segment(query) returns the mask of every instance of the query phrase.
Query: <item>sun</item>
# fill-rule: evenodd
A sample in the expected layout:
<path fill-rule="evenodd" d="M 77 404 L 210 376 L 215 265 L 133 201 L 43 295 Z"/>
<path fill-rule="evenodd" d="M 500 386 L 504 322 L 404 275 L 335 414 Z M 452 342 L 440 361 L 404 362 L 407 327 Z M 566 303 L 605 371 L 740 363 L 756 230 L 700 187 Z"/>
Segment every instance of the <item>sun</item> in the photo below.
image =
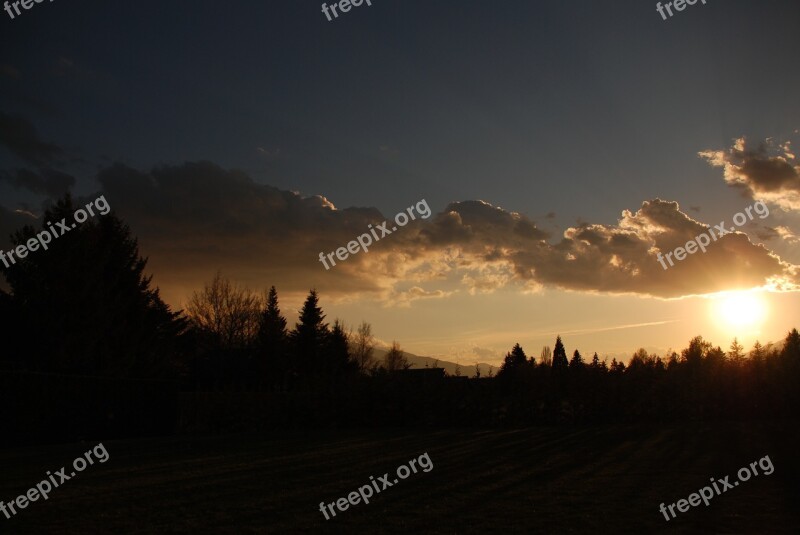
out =
<path fill-rule="evenodd" d="M 722 293 L 716 298 L 712 310 L 717 322 L 729 330 L 733 331 L 740 329 L 756 328 L 764 322 L 767 312 L 767 308 L 764 297 L 760 291 L 735 291 Z"/>

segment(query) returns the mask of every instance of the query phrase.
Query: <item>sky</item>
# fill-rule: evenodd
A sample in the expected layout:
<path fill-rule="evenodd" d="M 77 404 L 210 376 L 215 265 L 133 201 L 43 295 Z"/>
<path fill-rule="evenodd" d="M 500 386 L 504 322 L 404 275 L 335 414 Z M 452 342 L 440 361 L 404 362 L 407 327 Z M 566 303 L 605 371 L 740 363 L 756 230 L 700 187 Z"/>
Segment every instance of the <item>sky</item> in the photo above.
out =
<path fill-rule="evenodd" d="M 275 284 L 291 325 L 310 287 L 318 289 L 328 320 L 369 321 L 380 341 L 397 340 L 408 352 L 462 362 L 497 364 L 517 341 L 533 356 L 561 334 L 569 352 L 627 357 L 640 347 L 662 354 L 699 335 L 726 349 L 734 335 L 744 343 L 777 341 L 800 322 L 800 165 L 795 157 L 800 136 L 799 5 L 795 0 L 707 0 L 663 20 L 652 1 L 514 1 L 374 0 L 328 21 L 317 1 L 144 2 L 43 2 L 13 18 L 0 11 L 0 248 L 8 249 L 10 232 L 25 223 L 40 224 L 44 205 L 68 191 L 87 199 L 102 193 L 116 213 L 129 223 L 165 300 L 178 309 L 217 272 L 258 292 Z M 327 270 L 319 260 L 383 222 L 412 206 L 431 211 Z M 707 248 L 664 270 L 658 259 L 723 221 L 731 231 L 733 217 L 747 208 L 755 215 Z M 757 201 L 770 212 L 763 218 L 752 210 Z"/>

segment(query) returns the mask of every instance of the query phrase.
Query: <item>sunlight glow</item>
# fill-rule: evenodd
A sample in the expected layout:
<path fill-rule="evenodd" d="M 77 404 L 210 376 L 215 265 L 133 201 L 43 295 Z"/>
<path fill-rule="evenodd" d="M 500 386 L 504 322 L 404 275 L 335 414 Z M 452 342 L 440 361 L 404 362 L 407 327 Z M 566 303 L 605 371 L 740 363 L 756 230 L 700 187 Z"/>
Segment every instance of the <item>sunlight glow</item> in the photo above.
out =
<path fill-rule="evenodd" d="M 767 312 L 767 307 L 762 292 L 756 291 L 736 291 L 721 294 L 716 298 L 712 309 L 716 321 L 721 324 L 720 326 L 729 330 L 734 334 L 737 329 L 756 328 L 764 322 Z"/>

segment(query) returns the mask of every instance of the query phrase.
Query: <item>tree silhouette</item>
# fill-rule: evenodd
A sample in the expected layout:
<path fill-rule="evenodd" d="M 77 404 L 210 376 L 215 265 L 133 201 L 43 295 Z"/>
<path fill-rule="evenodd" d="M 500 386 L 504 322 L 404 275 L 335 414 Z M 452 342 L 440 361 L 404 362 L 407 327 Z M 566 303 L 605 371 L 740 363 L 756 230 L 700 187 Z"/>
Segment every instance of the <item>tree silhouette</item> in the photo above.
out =
<path fill-rule="evenodd" d="M 374 337 L 372 334 L 371 325 L 365 321 L 362 321 L 355 334 L 350 336 L 352 357 L 356 363 L 361 372 L 366 372 L 374 368 L 375 363 L 373 356 L 375 344 L 374 343 Z"/>
<path fill-rule="evenodd" d="M 569 363 L 569 368 L 580 368 L 584 366 L 584 362 L 580 352 L 576 349 L 574 352 L 573 356 Z"/>
<path fill-rule="evenodd" d="M 568 363 L 566 351 L 560 336 L 557 336 L 556 344 L 553 351 L 553 355 L 552 368 L 555 370 L 566 370 L 568 367 Z"/>
<path fill-rule="evenodd" d="M 397 342 L 393 341 L 391 347 L 385 356 L 384 361 L 384 366 L 387 371 L 392 372 L 409 369 L 411 366 Z"/>
<path fill-rule="evenodd" d="M 282 384 L 285 380 L 284 376 L 287 371 L 286 353 L 288 337 L 286 326 L 286 319 L 281 315 L 276 287 L 272 285 L 265 299 L 265 305 L 260 315 L 258 331 L 259 361 L 259 375 L 261 380 L 273 384 Z"/>
<path fill-rule="evenodd" d="M 4 307 L 18 315 L 20 330 L 14 335 L 26 339 L 24 368 L 29 370 L 135 378 L 171 377 L 175 372 L 186 324 L 180 313 L 173 312 L 160 298 L 158 288 L 151 288 L 151 277 L 143 275 L 147 261 L 139 255 L 138 244 L 127 226 L 112 212 L 84 222 L 50 243 L 48 248 L 29 252 L 28 256 L 7 268 L 0 266 L 12 291 Z M 68 194 L 44 212 L 42 221 L 73 220 L 74 207 L 72 197 Z M 15 246 L 26 243 L 37 234 L 33 226 L 26 226 L 11 237 Z"/>
<path fill-rule="evenodd" d="M 299 321 L 290 335 L 294 353 L 294 367 L 301 376 L 305 379 L 320 375 L 323 352 L 329 333 L 328 323 L 324 323 L 325 316 L 319 306 L 316 290 L 312 289 L 305 301 L 300 313 Z"/>
<path fill-rule="evenodd" d="M 514 375 L 520 370 L 528 364 L 526 354 L 518 342 L 512 349 L 512 351 L 507 354 L 501 367 L 498 373 L 498 377 L 503 376 Z"/>

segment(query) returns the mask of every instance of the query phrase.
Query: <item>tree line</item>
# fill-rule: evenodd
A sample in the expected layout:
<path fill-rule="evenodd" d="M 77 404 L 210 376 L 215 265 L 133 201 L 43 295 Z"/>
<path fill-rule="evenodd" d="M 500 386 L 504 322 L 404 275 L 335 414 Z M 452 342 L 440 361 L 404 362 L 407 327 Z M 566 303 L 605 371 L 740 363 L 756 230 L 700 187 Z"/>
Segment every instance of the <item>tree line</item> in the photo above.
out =
<path fill-rule="evenodd" d="M 338 320 L 328 324 L 316 291 L 310 290 L 293 329 L 281 312 L 275 286 L 260 295 L 226 280 L 220 273 L 192 295 L 184 311 L 172 311 L 144 272 L 148 260 L 140 256 L 137 241 L 126 224 L 112 213 L 86 222 L 63 239 L 3 270 L 10 292 L 0 291 L 0 322 L 5 334 L 0 356 L 0 369 L 67 375 L 133 379 L 161 379 L 178 382 L 183 391 L 258 392 L 287 396 L 305 392 L 348 397 L 350 403 L 373 406 L 373 417 L 389 422 L 408 417 L 439 423 L 531 423 L 561 421 L 604 421 L 608 419 L 710 417 L 757 414 L 761 411 L 797 414 L 800 371 L 800 336 L 794 328 L 778 347 L 756 344 L 749 353 L 735 340 L 727 352 L 696 336 L 684 350 L 658 357 L 640 348 L 626 365 L 613 359 L 609 365 L 595 354 L 587 362 L 576 348 L 570 358 L 560 336 L 552 349 L 544 347 L 536 360 L 517 343 L 506 356 L 496 377 L 459 378 L 420 383 L 419 374 L 402 373 L 410 367 L 396 341 L 380 363 L 375 357 L 375 339 L 367 321 L 350 330 Z M 52 221 L 71 216 L 74 206 L 68 195 L 46 211 L 43 220 Z M 28 225 L 11 236 L 15 246 L 35 236 L 36 229 Z"/>

